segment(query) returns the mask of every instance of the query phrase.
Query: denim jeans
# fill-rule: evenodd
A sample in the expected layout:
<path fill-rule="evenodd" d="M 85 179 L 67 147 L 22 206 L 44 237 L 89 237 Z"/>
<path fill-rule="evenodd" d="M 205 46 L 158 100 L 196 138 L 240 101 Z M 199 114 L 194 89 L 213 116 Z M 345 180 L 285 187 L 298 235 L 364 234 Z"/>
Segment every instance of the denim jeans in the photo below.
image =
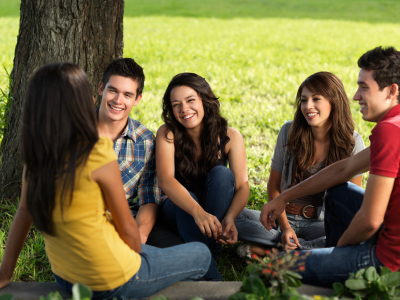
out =
<path fill-rule="evenodd" d="M 268 230 L 260 223 L 260 211 L 253 210 L 245 208 L 237 217 L 235 220 L 235 224 L 237 228 L 239 239 L 245 242 L 256 244 L 262 246 L 273 247 L 277 247 L 281 239 L 282 234 L 279 228 Z M 290 214 L 286 214 L 290 225 L 295 232 L 302 247 L 309 249 L 312 248 L 319 248 L 324 247 L 325 244 L 324 235 L 325 237 L 324 222 L 316 219 L 308 219 L 298 215 Z"/>
<path fill-rule="evenodd" d="M 326 247 L 335 247 L 338 241 L 350 224 L 354 216 L 360 208 L 362 204 L 365 190 L 353 183 L 347 182 L 327 190 L 325 197 L 325 218 L 326 242 Z"/>
<path fill-rule="evenodd" d="M 354 245 L 311 250 L 309 255 L 306 259 L 304 272 L 300 273 L 303 277 L 303 282 L 311 284 L 331 287 L 334 282 L 339 282 L 343 283 L 348 278 L 350 273 L 357 272 L 359 269 L 374 266 L 379 273 L 382 263 L 377 259 L 375 251 L 377 234 L 367 241 L 359 245 Z M 347 228 L 355 214 L 361 206 L 365 190 L 352 183 L 348 182 L 337 186 L 328 190 L 325 197 L 325 216 L 326 242 L 328 246 L 335 246 L 342 235 Z M 304 255 L 306 251 L 301 251 L 300 255 Z"/>
<path fill-rule="evenodd" d="M 209 270 L 204 276 L 206 280 L 222 280 L 222 277 L 218 270 L 215 260 L 221 251 L 221 245 L 217 243 L 214 238 L 208 238 L 202 234 L 193 217 L 173 203 L 170 199 L 166 199 L 162 205 L 163 218 L 171 229 L 177 228 L 178 232 L 185 242 L 201 242 L 205 244 L 209 247 L 213 258 Z M 207 177 L 203 198 L 205 211 L 215 216 L 221 223 L 232 201 L 235 185 L 235 179 L 231 170 L 223 166 L 217 166 L 212 169 Z M 195 195 L 189 191 L 193 199 L 197 202 L 200 202 Z"/>
<path fill-rule="evenodd" d="M 107 299 L 144 299 L 173 284 L 179 281 L 186 280 L 194 280 L 199 278 L 207 272 L 211 261 L 211 257 L 210 252 L 205 245 L 198 243 L 191 243 L 163 249 L 161 249 L 142 244 L 141 260 L 141 265 L 139 270 L 129 281 L 117 288 L 106 291 L 94 291 L 92 299 L 96 300 Z M 60 286 L 68 292 L 72 293 L 72 283 L 66 281 L 54 274 L 55 279 Z"/>

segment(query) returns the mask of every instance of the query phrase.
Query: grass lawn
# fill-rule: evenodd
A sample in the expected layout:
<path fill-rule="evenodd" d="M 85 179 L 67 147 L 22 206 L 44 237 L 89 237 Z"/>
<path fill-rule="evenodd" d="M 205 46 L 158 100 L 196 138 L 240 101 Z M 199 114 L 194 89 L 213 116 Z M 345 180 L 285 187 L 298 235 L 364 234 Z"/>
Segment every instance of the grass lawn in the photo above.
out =
<path fill-rule="evenodd" d="M 248 207 L 259 209 L 267 200 L 266 185 L 270 170 L 270 162 L 278 132 L 284 122 L 293 118 L 293 105 L 298 86 L 308 75 L 320 71 L 334 72 L 343 82 L 350 99 L 356 90 L 356 81 L 359 71 L 356 63 L 359 56 L 368 50 L 379 45 L 392 45 L 400 50 L 400 29 L 395 11 L 400 9 L 400 1 L 351 1 L 305 0 L 300 2 L 296 0 L 222 0 L 218 1 L 162 0 L 126 0 L 124 24 L 124 57 L 132 57 L 145 68 L 146 79 L 144 95 L 139 106 L 133 110 L 132 117 L 141 121 L 155 133 L 161 123 L 161 98 L 170 79 L 177 73 L 188 71 L 197 73 L 206 78 L 221 101 L 221 108 L 231 127 L 238 129 L 245 139 L 251 192 Z M 19 23 L 19 1 L 13 0 L 0 4 L 0 65 L 11 71 Z M 50 278 L 48 268 L 39 258 L 43 256 L 43 242 L 33 230 L 24 252 L 39 262 L 26 266 L 23 257 L 19 263 L 19 269 L 14 280 L 46 280 Z M 238 280 L 243 274 L 244 263 L 233 255 L 234 247 L 226 247 L 218 264 L 226 280 Z M 351 107 L 357 130 L 364 138 L 365 144 L 369 145 L 368 137 L 373 125 L 362 121 L 357 103 L 352 101 Z M 3 252 L 4 242 L 10 222 L 5 220 L 1 225 L 0 238 L 0 256 Z M 9 219 L 13 212 L 5 203 L 0 210 L 1 216 Z M 0 88 L 6 88 L 6 78 L 0 76 Z"/>

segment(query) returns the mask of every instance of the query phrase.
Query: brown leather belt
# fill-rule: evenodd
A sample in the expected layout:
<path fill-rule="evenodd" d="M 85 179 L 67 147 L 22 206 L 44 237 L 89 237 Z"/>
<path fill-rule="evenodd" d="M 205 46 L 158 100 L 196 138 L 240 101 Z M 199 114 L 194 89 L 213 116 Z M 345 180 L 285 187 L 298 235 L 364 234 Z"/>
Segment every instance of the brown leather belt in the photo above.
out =
<path fill-rule="evenodd" d="M 290 203 L 286 205 L 285 209 L 286 213 L 288 213 L 302 216 L 308 219 L 315 218 L 317 218 L 317 207 L 312 205 L 308 205 L 302 206 L 292 203 Z"/>

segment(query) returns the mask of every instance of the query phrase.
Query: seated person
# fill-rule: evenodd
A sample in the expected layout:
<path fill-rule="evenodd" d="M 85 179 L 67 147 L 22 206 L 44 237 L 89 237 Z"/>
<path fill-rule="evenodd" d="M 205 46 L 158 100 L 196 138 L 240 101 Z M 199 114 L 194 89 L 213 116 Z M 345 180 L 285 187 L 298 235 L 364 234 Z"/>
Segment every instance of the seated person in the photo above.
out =
<path fill-rule="evenodd" d="M 284 210 L 286 204 L 293 199 L 320 192 L 328 189 L 325 201 L 326 210 L 325 227 L 328 248 L 311 250 L 305 262 L 305 271 L 301 274 L 305 283 L 331 286 L 335 282 L 344 282 L 350 273 L 372 266 L 379 272 L 382 265 L 396 272 L 400 266 L 400 220 L 398 216 L 400 209 L 400 104 L 399 90 L 400 82 L 400 53 L 392 47 L 386 48 L 377 47 L 361 56 L 357 63 L 359 67 L 358 88 L 353 98 L 360 103 L 360 111 L 364 120 L 377 123 L 370 136 L 371 146 L 354 156 L 329 166 L 314 176 L 285 191 L 273 200 L 262 207 L 260 220 L 268 230 L 275 226 L 275 220 Z M 369 170 L 370 173 L 365 191 L 361 188 L 347 181 L 356 175 Z"/>
<path fill-rule="evenodd" d="M 130 205 L 133 214 L 136 218 L 140 234 L 141 242 L 162 248 L 168 247 L 184 243 L 179 235 L 168 230 L 157 217 L 157 212 L 160 201 L 161 192 L 158 186 L 155 163 L 155 138 L 152 132 L 141 123 L 129 116 L 133 107 L 138 105 L 142 97 L 145 78 L 142 67 L 137 64 L 133 59 L 125 58 L 113 61 L 106 69 L 99 85 L 99 93 L 102 97 L 100 106 L 98 110 L 98 120 L 97 127 L 100 136 L 105 136 L 113 141 L 114 150 L 117 155 L 121 174 L 124 185 L 125 195 Z"/>
<path fill-rule="evenodd" d="M 276 144 L 271 166 L 271 173 L 269 178 L 267 191 L 270 201 L 275 198 L 282 192 L 315 174 L 332 163 L 349 157 L 364 149 L 364 144 L 360 135 L 355 131 L 348 98 L 342 83 L 338 77 L 328 72 L 318 72 L 308 77 L 299 87 L 296 98 L 297 107 L 293 121 L 286 122 L 281 129 Z M 284 250 L 293 250 L 298 247 L 303 248 L 324 247 L 325 239 L 323 201 L 324 191 L 300 197 L 296 197 L 285 207 L 285 211 L 278 217 L 279 229 L 268 231 L 259 221 L 261 212 L 245 208 L 236 219 L 235 223 L 238 230 L 239 238 L 249 244 L 240 245 L 237 249 L 239 256 L 263 255 L 266 250 L 265 246 L 277 246 L 279 242 Z M 350 180 L 361 187 L 362 176 L 358 175 Z"/>
<path fill-rule="evenodd" d="M 62 288 L 71 293 L 73 284 L 78 282 L 88 285 L 93 291 L 93 299 L 141 299 L 146 298 L 176 282 L 183 280 L 194 280 L 204 275 L 208 269 L 211 261 L 211 253 L 203 243 L 184 244 L 165 249 L 161 249 L 146 245 L 142 245 L 137 225 L 130 212 L 123 188 L 116 155 L 112 147 L 113 142 L 106 137 L 99 137 L 96 125 L 96 117 L 90 85 L 84 72 L 76 65 L 69 63 L 58 63 L 44 66 L 35 73 L 30 80 L 24 101 L 21 151 L 24 164 L 22 183 L 21 201 L 10 230 L 3 259 L 0 268 L 0 288 L 6 286 L 11 278 L 19 255 L 32 223 L 43 233 L 46 245 L 46 251 L 56 281 Z M 114 218 L 112 223 L 107 217 L 108 209 Z"/>
<path fill-rule="evenodd" d="M 219 109 L 220 103 L 205 79 L 193 73 L 182 73 L 173 77 L 167 88 L 163 98 L 163 111 L 162 116 L 165 124 L 160 127 L 157 133 L 157 141 L 156 154 L 158 179 L 160 187 L 166 195 L 162 207 L 162 213 L 170 228 L 175 228 L 185 242 L 199 241 L 207 245 L 211 251 L 214 259 L 208 271 L 204 276 L 206 280 L 221 280 L 215 260 L 221 249 L 221 245 L 217 243 L 232 244 L 237 243 L 237 231 L 233 221 L 247 203 L 249 194 L 245 147 L 241 134 L 236 130 L 227 126 L 227 122 L 220 114 Z M 225 166 L 229 160 L 229 169 Z"/>

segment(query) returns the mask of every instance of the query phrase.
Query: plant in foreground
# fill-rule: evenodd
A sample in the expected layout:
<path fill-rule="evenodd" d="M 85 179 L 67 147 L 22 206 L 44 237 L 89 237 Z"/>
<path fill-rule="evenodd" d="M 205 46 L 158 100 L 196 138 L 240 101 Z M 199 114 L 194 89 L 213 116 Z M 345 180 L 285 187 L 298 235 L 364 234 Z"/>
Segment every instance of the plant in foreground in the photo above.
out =
<path fill-rule="evenodd" d="M 304 270 L 304 263 L 302 260 L 309 254 L 307 254 L 300 258 L 300 252 L 289 252 L 279 255 L 279 252 L 275 249 L 267 250 L 265 258 L 260 258 L 255 255 L 253 255 L 254 262 L 249 264 L 247 268 L 249 274 L 243 278 L 243 284 L 239 292 L 236 293 L 229 297 L 228 300 L 245 300 L 294 299 L 313 299 L 306 296 L 300 296 L 295 288 L 301 286 L 301 275 L 295 272 Z"/>
<path fill-rule="evenodd" d="M 355 273 L 351 273 L 348 280 L 347 279 L 344 286 L 340 283 L 334 283 L 333 286 L 335 293 L 334 295 L 342 299 L 354 299 L 359 300 L 363 299 L 374 300 L 383 299 L 381 300 L 400 299 L 400 272 L 393 272 L 389 269 L 385 267 L 381 267 L 381 275 L 379 275 L 374 267 L 370 267 L 366 269 L 362 269 Z"/>

